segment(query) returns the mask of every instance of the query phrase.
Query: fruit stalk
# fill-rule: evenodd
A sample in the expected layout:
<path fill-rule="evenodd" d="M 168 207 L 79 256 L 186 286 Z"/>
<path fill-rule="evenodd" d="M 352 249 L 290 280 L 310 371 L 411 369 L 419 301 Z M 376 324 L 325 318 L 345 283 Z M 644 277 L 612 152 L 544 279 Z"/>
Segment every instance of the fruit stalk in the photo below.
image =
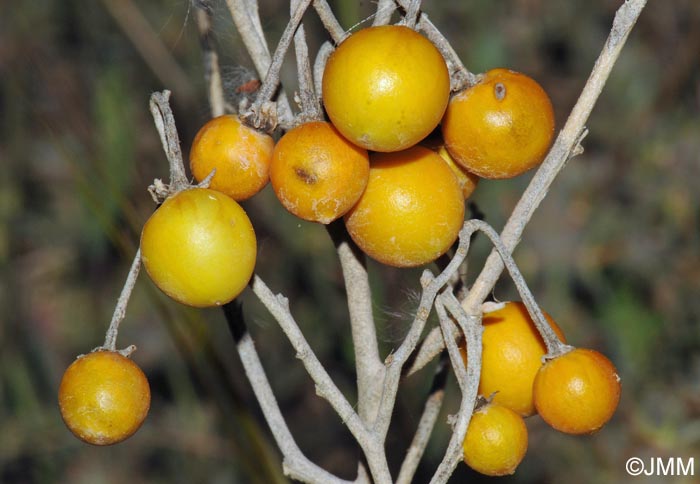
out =
<path fill-rule="evenodd" d="M 125 317 L 126 308 L 139 274 L 141 265 L 141 253 L 139 248 L 135 255 L 125 282 L 119 297 L 109 326 L 105 338 L 102 348 L 112 351 L 116 351 L 116 341 L 118 334 L 119 326 Z M 134 352 L 132 348 L 128 353 Z"/>

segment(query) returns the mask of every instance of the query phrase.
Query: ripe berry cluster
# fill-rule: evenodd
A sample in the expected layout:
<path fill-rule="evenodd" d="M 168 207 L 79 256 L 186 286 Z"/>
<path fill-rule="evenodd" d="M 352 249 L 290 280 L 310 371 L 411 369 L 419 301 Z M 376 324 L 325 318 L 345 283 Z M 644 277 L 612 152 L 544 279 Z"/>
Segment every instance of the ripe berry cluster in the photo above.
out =
<path fill-rule="evenodd" d="M 502 309 L 483 314 L 483 336 L 482 365 L 478 392 L 488 398 L 475 412 L 469 425 L 463 447 L 465 462 L 480 473 L 495 476 L 512 474 L 523 458 L 527 449 L 528 435 L 523 418 L 538 414 L 553 428 L 569 434 L 590 434 L 600 429 L 614 414 L 620 397 L 620 380 L 614 366 L 605 356 L 593 350 L 577 348 L 545 361 L 547 348 L 522 302 L 507 302 Z M 562 331 L 552 318 L 545 313 L 547 321 L 561 341 L 565 341 Z M 463 356 L 466 362 L 467 355 L 463 348 Z"/>
<path fill-rule="evenodd" d="M 415 267 L 435 261 L 453 245 L 464 222 L 465 199 L 471 195 L 479 178 L 499 179 L 517 176 L 541 163 L 551 143 L 554 129 L 553 112 L 548 96 L 532 78 L 506 69 L 494 69 L 477 77 L 474 84 L 451 96 L 449 70 L 440 52 L 427 38 L 403 25 L 368 27 L 346 38 L 328 59 L 322 82 L 322 103 L 328 118 L 305 121 L 286 132 L 276 143 L 271 135 L 249 126 L 242 116 L 224 115 L 207 122 L 195 136 L 190 155 L 190 169 L 198 182 L 211 176 L 209 188 L 189 187 L 169 196 L 146 222 L 141 237 L 141 258 L 148 275 L 162 291 L 180 303 L 196 307 L 220 306 L 236 298 L 247 285 L 255 268 L 257 245 L 252 224 L 239 202 L 256 195 L 269 181 L 283 208 L 302 219 L 324 224 L 343 218 L 348 233 L 363 252 L 381 263 L 397 267 Z M 484 315 L 483 351 L 479 393 L 490 398 L 474 412 L 463 446 L 465 463 L 486 475 L 512 474 L 527 450 L 527 430 L 522 419 L 537 413 L 551 426 L 566 433 L 583 434 L 596 431 L 610 419 L 619 401 L 620 385 L 614 366 L 601 353 L 575 348 L 544 362 L 545 346 L 522 303 L 510 302 L 501 309 Z M 129 359 L 113 351 L 96 351 L 75 361 L 65 373 L 59 396 L 62 415 L 69 428 L 84 441 L 102 445 L 120 441 L 137 431 L 148 411 L 150 395 L 143 372 Z M 564 340 L 559 327 L 549 318 L 550 327 Z"/>

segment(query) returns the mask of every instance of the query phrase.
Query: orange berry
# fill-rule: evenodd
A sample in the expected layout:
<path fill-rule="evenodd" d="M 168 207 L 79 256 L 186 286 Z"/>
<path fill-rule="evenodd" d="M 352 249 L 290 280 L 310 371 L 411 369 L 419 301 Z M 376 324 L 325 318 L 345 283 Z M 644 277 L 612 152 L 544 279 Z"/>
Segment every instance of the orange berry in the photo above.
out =
<path fill-rule="evenodd" d="M 180 303 L 196 307 L 205 307 L 225 304 L 235 298 L 246 286 L 254 270 L 257 250 L 256 237 L 250 220 L 240 205 L 229 197 L 215 190 L 200 188 L 191 188 L 178 193 L 169 198 L 153 213 L 144 226 L 141 237 L 142 262 L 153 282 L 166 294 Z"/>
<path fill-rule="evenodd" d="M 442 158 L 427 148 L 416 146 L 403 151 L 392 153 L 375 153 L 370 156 L 370 173 L 367 188 L 358 202 L 345 216 L 346 227 L 353 240 L 366 254 L 380 262 L 397 267 L 412 267 L 429 263 L 447 251 L 456 239 L 464 222 L 464 200 L 455 176 Z"/>
<path fill-rule="evenodd" d="M 513 474 L 515 470 L 522 460 L 527 450 L 528 442 L 528 436 L 527 429 L 522 417 L 506 407 L 497 404 L 491 403 L 474 412 L 470 421 L 463 445 L 464 460 L 467 465 L 478 472 L 490 476 L 501 476 Z"/>
<path fill-rule="evenodd" d="M 193 142 L 190 153 L 190 167 L 193 175 L 198 182 L 202 181 L 216 168 L 216 172 L 211 182 L 209 188 L 222 192 L 235 200 L 240 201 L 250 198 L 261 190 L 269 181 L 269 169 L 274 143 L 272 137 L 244 124 L 237 115 L 223 115 L 210 120 L 198 132 Z"/>
<path fill-rule="evenodd" d="M 408 27 L 395 25 L 368 27 L 352 35 L 340 44 L 328 60 L 323 77 L 322 92 L 324 105 L 330 119 L 343 135 L 354 143 L 369 150 L 385 152 L 398 151 L 414 145 L 429 134 L 439 123 L 447 105 L 450 89 L 450 81 L 447 66 L 441 54 L 429 40 Z"/>
<path fill-rule="evenodd" d="M 534 382 L 533 392 L 535 405 L 541 417 L 550 425 L 559 431 L 571 434 L 586 434 L 596 432 L 613 416 L 618 404 L 621 390 L 620 379 L 614 366 L 605 356 L 595 350 L 577 348 L 545 363 L 538 372 Z"/>
<path fill-rule="evenodd" d="M 66 370 L 61 381 L 58 398 L 60 411 L 64 422 L 72 433 L 85 442 L 96 445 L 109 445 L 123 441 L 135 433 L 146 418 L 150 405 L 150 390 L 148 382 L 143 372 L 133 361 L 117 352 L 107 351 L 97 351 L 77 358 Z"/>
<path fill-rule="evenodd" d="M 550 99 L 538 83 L 526 75 L 505 69 L 494 69 L 487 72 L 478 83 L 456 95 L 451 99 L 442 122 L 442 132 L 447 148 L 455 160 L 469 171 L 483 178 L 497 179 L 514 177 L 536 166 L 542 162 L 551 143 L 554 131 L 554 115 Z"/>
<path fill-rule="evenodd" d="M 479 393 L 483 395 L 494 395 L 492 402 L 505 406 L 525 417 L 532 415 L 536 412 L 533 400 L 533 383 L 536 375 L 542 364 L 542 358 L 546 353 L 546 347 L 527 310 L 522 302 L 507 302 L 503 308 L 483 315 L 482 354 L 482 365 L 479 388 Z M 547 313 L 543 314 L 552 328 L 562 341 L 566 341 L 559 327 Z M 466 355 L 462 347 L 462 353 L 466 360 Z"/>
<path fill-rule="evenodd" d="M 358 200 L 366 187 L 369 175 L 369 160 L 367 151 L 354 145 L 340 135 L 330 123 L 317 121 L 305 123 L 289 131 L 280 139 L 275 147 L 270 172 L 271 182 L 276 195 L 286 209 L 302 219 L 327 224 L 345 214 Z"/>

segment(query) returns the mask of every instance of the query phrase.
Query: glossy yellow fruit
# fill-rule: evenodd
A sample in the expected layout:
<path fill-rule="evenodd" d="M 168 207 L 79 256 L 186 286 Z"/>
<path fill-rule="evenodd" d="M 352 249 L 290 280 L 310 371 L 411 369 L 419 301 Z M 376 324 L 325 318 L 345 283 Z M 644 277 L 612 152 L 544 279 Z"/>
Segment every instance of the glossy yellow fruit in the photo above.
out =
<path fill-rule="evenodd" d="M 198 132 L 193 142 L 190 153 L 190 167 L 193 175 L 198 182 L 202 181 L 216 168 L 216 172 L 208 188 L 222 192 L 239 201 L 247 199 L 259 192 L 269 182 L 269 170 L 274 144 L 272 137 L 242 123 L 238 116 L 230 115 L 223 115 L 210 120 Z"/>
<path fill-rule="evenodd" d="M 317 121 L 302 124 L 286 133 L 278 142 L 274 150 L 270 173 L 271 182 L 276 195 L 286 209 L 302 219 L 327 224 L 342 216 L 355 204 L 362 194 L 367 184 L 369 175 L 369 159 L 367 151 L 351 143 L 339 134 L 331 123 Z"/>
<path fill-rule="evenodd" d="M 495 393 L 492 401 L 507 407 L 525 417 L 534 414 L 536 410 L 533 400 L 533 383 L 536 375 L 542 364 L 542 358 L 546 352 L 546 347 L 526 309 L 522 302 L 507 302 L 503 309 L 483 314 L 482 357 L 482 366 L 479 389 L 480 394 L 489 396 Z M 546 312 L 545 317 L 552 328 L 562 341 L 566 341 L 563 334 L 558 326 Z"/>
<path fill-rule="evenodd" d="M 559 431 L 571 434 L 588 434 L 599 430 L 613 415 L 619 402 L 621 390 L 620 379 L 612 362 L 599 352 L 588 349 L 577 348 L 545 363 L 538 372 L 534 382 L 534 402 L 541 417 L 550 425 Z"/>
<path fill-rule="evenodd" d="M 429 40 L 406 26 L 391 25 L 371 27 L 359 31 L 342 42 L 328 60 L 323 77 L 322 91 L 325 108 L 331 121 L 344 136 L 357 145 L 372 151 L 390 152 L 402 150 L 414 145 L 424 138 L 438 125 L 449 100 L 450 82 L 447 66 L 441 54 Z"/>
<path fill-rule="evenodd" d="M 109 351 L 97 351 L 78 358 L 65 371 L 59 389 L 59 407 L 63 420 L 71 432 L 85 442 L 96 445 L 110 445 L 125 440 L 136 432 L 146 418 L 150 405 L 150 389 L 144 373 L 134 362 L 118 353 Z"/>
<path fill-rule="evenodd" d="M 525 75 L 505 69 L 494 69 L 487 72 L 477 84 L 454 96 L 450 102 L 441 125 L 446 146 L 455 161 L 471 172 L 483 178 L 497 179 L 514 177 L 536 166 L 542 162 L 551 143 L 554 131 L 554 114 L 550 99 L 537 82 Z"/>
<path fill-rule="evenodd" d="M 394 153 L 375 153 L 370 155 L 370 172 L 368 185 L 359 201 L 345 216 L 346 229 L 360 249 L 379 262 L 396 267 L 412 267 L 429 263 L 447 251 L 456 239 L 464 221 L 464 201 L 461 190 L 453 172 L 442 158 L 432 151 L 421 146 L 416 146 L 403 151 Z"/>
<path fill-rule="evenodd" d="M 472 416 L 463 445 L 464 462 L 478 472 L 490 476 L 501 476 L 513 474 L 515 470 L 522 460 L 527 450 L 528 442 L 528 436 L 527 429 L 522 417 L 506 407 L 494 403 L 486 405 L 475 412 Z"/>
<path fill-rule="evenodd" d="M 141 238 L 142 261 L 150 277 L 163 292 L 181 303 L 196 307 L 205 307 L 225 304 L 237 296 L 246 286 L 254 270 L 256 258 L 256 237 L 250 220 L 240 205 L 229 197 L 215 190 L 199 188 L 191 188 L 178 193 L 165 201 L 153 214 L 145 224 Z"/>

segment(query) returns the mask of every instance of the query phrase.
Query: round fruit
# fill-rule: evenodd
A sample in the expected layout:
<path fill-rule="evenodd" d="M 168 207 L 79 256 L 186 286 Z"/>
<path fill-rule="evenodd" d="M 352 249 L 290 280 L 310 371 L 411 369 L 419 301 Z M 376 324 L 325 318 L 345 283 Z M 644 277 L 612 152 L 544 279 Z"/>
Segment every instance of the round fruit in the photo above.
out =
<path fill-rule="evenodd" d="M 196 307 L 205 307 L 224 304 L 232 300 L 244 289 L 253 273 L 256 257 L 256 238 L 251 222 L 239 204 L 226 195 L 211 189 L 193 188 L 178 193 L 165 201 L 153 214 L 145 224 L 141 237 L 142 261 L 150 277 L 163 292 L 181 303 Z"/>
<path fill-rule="evenodd" d="M 571 434 L 587 434 L 597 431 L 613 416 L 618 404 L 621 390 L 620 379 L 613 364 L 602 354 L 594 350 L 577 348 L 545 363 L 538 372 L 534 382 L 534 403 L 541 417 L 550 425 L 559 431 Z"/>
<path fill-rule="evenodd" d="M 528 436 L 527 429 L 522 417 L 506 407 L 494 403 L 486 405 L 474 413 L 471 418 L 463 445 L 464 460 L 467 465 L 478 472 L 490 476 L 502 476 L 512 474 L 522 460 L 527 450 L 528 442 Z"/>
<path fill-rule="evenodd" d="M 216 172 L 210 184 L 210 188 L 222 192 L 239 201 L 247 199 L 259 192 L 269 181 L 269 169 L 274 143 L 272 137 L 242 123 L 238 116 L 230 115 L 223 115 L 210 120 L 198 132 L 193 142 L 190 153 L 190 167 L 193 175 L 198 182 L 202 181 L 216 168 Z"/>
<path fill-rule="evenodd" d="M 323 77 L 322 88 L 323 101 L 329 118 L 343 135 L 354 143 L 369 150 L 385 152 L 402 150 L 414 145 L 429 134 L 439 123 L 449 100 L 450 82 L 447 66 L 441 54 L 429 40 L 408 27 L 393 25 L 370 27 L 359 31 L 342 42 L 328 60 Z"/>
<path fill-rule="evenodd" d="M 146 418 L 150 405 L 150 391 L 148 382 L 142 370 L 130 359 L 112 351 L 97 351 L 80 357 L 73 362 L 64 373 L 59 390 L 59 405 L 62 418 L 71 432 L 85 442 L 97 445 L 109 445 L 123 441 L 135 433 Z"/>
<path fill-rule="evenodd" d="M 366 187 L 369 175 L 369 160 L 367 151 L 354 145 L 340 135 L 330 123 L 317 121 L 305 123 L 289 131 L 280 139 L 275 147 L 270 172 L 271 183 L 278 198 L 286 209 L 302 219 L 327 224 L 345 214 L 358 200 Z"/>
<path fill-rule="evenodd" d="M 533 400 L 533 383 L 536 375 L 542 364 L 542 358 L 548 351 L 527 310 L 522 302 L 507 302 L 503 308 L 483 315 L 482 354 L 482 365 L 479 388 L 479 393 L 483 395 L 493 395 L 493 402 L 503 405 L 525 417 L 534 414 L 536 410 Z M 546 312 L 544 317 L 560 339 L 565 342 L 562 331 Z"/>
<path fill-rule="evenodd" d="M 456 239 L 464 222 L 464 201 L 460 187 L 452 171 L 441 157 L 427 148 L 416 146 L 407 150 L 394 153 L 377 153 L 370 155 L 370 172 L 368 185 L 360 200 L 345 216 L 346 227 L 353 240 L 369 256 L 385 264 L 398 267 L 410 267 L 422 265 L 432 261 L 447 251 Z"/>
<path fill-rule="evenodd" d="M 541 163 L 551 143 L 554 131 L 554 115 L 550 99 L 538 83 L 526 75 L 505 69 L 494 69 L 487 72 L 478 83 L 456 95 L 451 99 L 442 123 L 442 132 L 447 148 L 457 163 L 481 177 L 495 179 L 515 177 Z"/>

